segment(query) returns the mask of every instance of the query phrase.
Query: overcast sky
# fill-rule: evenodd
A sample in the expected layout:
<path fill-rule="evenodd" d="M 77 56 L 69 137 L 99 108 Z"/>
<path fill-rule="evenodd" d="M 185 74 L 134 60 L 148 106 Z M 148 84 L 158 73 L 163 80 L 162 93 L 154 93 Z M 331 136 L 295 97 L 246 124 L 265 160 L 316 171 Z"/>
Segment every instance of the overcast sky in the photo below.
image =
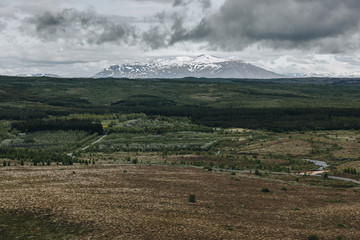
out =
<path fill-rule="evenodd" d="M 91 76 L 110 65 L 141 61 L 159 57 L 194 56 L 206 53 L 220 57 L 242 59 L 261 67 L 280 73 L 327 73 L 360 72 L 360 13 L 360 1 L 356 0 L 201 0 L 0 0 L 0 75 L 10 75 L 32 73 L 51 73 L 66 77 L 79 76 L 86 77 Z"/>

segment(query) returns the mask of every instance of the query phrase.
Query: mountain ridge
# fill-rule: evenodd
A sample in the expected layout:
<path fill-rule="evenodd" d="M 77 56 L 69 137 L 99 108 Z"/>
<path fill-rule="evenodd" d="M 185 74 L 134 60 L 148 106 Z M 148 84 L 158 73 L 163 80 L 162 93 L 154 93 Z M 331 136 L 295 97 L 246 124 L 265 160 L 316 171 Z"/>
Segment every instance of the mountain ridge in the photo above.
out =
<path fill-rule="evenodd" d="M 274 73 L 253 65 L 243 60 L 235 60 L 218 58 L 210 55 L 203 55 L 205 54 L 195 57 L 180 57 L 160 59 L 142 63 L 138 62 L 131 64 L 113 65 L 107 68 L 93 76 L 95 78 L 182 78 L 186 77 L 209 78 L 256 78 L 260 79 L 283 78 L 284 76 Z"/>

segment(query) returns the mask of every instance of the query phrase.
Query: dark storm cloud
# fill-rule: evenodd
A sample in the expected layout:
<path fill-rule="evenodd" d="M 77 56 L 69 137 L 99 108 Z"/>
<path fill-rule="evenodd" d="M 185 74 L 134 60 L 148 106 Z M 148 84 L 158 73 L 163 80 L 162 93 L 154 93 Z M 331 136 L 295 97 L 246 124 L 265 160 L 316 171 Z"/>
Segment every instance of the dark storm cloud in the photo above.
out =
<path fill-rule="evenodd" d="M 102 44 L 108 42 L 121 42 L 130 43 L 136 36 L 134 28 L 126 23 L 116 23 L 111 19 L 97 14 L 94 10 L 80 11 L 73 9 L 65 9 L 57 13 L 46 12 L 40 15 L 28 18 L 24 20 L 21 29 L 29 34 L 34 35 L 45 41 L 55 41 L 59 39 L 74 40 L 78 42 L 82 42 L 84 41 L 91 44 Z"/>
<path fill-rule="evenodd" d="M 206 10 L 211 8 L 211 0 L 148 0 L 153 2 L 166 3 L 174 7 L 157 14 L 152 20 L 152 25 L 146 30 L 138 28 L 114 17 L 107 17 L 97 14 L 95 10 L 81 11 L 73 9 L 65 9 L 56 13 L 47 12 L 25 19 L 22 27 L 23 31 L 46 41 L 55 41 L 59 39 L 70 40 L 80 43 L 101 44 L 109 42 L 119 44 L 137 44 L 141 43 L 152 49 L 167 47 L 183 42 L 199 42 L 208 44 L 209 48 L 229 51 L 236 50 L 241 50 L 251 45 L 256 44 L 272 48 L 295 49 L 314 49 L 318 51 L 327 53 L 344 52 L 360 48 L 359 34 L 360 26 L 360 1 L 356 0 L 267 0 L 262 1 L 246 0 L 226 0 L 223 6 L 214 14 L 210 15 Z M 188 18 L 187 12 L 193 8 L 197 8 L 201 11 L 204 18 L 199 17 L 198 22 L 193 23 L 195 18 Z"/>
<path fill-rule="evenodd" d="M 349 43 L 349 36 L 354 36 L 359 32 L 360 14 L 360 1 L 354 0 L 336 0 L 332 1 L 326 0 L 287 0 L 265 1 L 243 0 L 227 0 L 221 8 L 218 13 L 203 19 L 197 26 L 192 29 L 185 30 L 182 24 L 183 20 L 176 19 L 174 22 L 172 35 L 169 44 L 185 41 L 200 41 L 207 42 L 211 45 L 226 50 L 240 50 L 249 45 L 255 43 L 259 43 L 273 47 L 290 48 L 317 48 L 323 51 L 329 52 L 333 52 L 345 50 L 349 44 L 355 44 L 355 48 L 359 44 L 356 42 Z"/>

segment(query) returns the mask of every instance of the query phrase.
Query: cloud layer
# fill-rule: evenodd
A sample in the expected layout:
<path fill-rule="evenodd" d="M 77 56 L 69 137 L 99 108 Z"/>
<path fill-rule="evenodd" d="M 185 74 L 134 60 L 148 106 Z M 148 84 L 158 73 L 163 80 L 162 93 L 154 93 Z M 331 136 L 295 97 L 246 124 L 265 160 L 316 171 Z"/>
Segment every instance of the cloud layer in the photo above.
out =
<path fill-rule="evenodd" d="M 360 2 L 356 0 L 333 1 L 323 0 L 288 0 L 266 1 L 240 0 L 227 0 L 218 13 L 202 19 L 198 25 L 191 29 L 186 29 L 178 22 L 174 22 L 174 30 L 171 39 L 170 44 L 185 41 L 202 41 L 207 42 L 212 46 L 225 50 L 240 50 L 254 43 L 258 43 L 275 48 L 295 48 L 308 49 L 315 48 L 322 52 L 340 52 L 359 46 L 358 35 L 360 23 Z"/>
<path fill-rule="evenodd" d="M 129 61 L 142 61 L 146 58 L 182 55 L 194 55 L 206 53 L 221 57 L 236 57 L 280 73 L 292 72 L 337 71 L 357 71 L 360 52 L 360 1 L 356 0 L 220 0 L 81 0 L 74 1 L 68 0 L 0 0 L 0 31 L 2 35 L 0 39 L 0 74 L 15 73 L 22 69 L 22 73 L 37 72 L 50 72 L 62 75 L 67 70 L 66 76 L 80 75 L 83 71 L 85 76 L 90 76 L 108 64 L 119 64 Z M 93 70 L 97 63 L 99 68 Z"/>
<path fill-rule="evenodd" d="M 356 0 L 333 1 L 323 0 L 288 0 L 266 1 L 240 0 L 226 0 L 223 6 L 214 14 L 207 14 L 203 12 L 203 18 L 195 19 L 187 13 L 193 8 L 201 7 L 204 12 L 212 6 L 211 0 L 199 0 L 195 1 L 183 0 L 173 0 L 174 10 L 157 13 L 153 24 L 147 29 L 141 29 L 137 26 L 124 22 L 120 23 L 111 17 L 107 17 L 97 14 L 95 10 L 79 11 L 75 9 L 64 9 L 55 13 L 47 12 L 24 19 L 22 28 L 25 32 L 46 41 L 55 41 L 59 39 L 83 41 L 90 44 L 101 44 L 109 42 L 119 44 L 146 44 L 150 49 L 165 48 L 183 42 L 200 42 L 208 44 L 209 49 L 218 49 L 228 51 L 241 50 L 253 44 L 257 44 L 264 47 L 290 49 L 310 49 L 325 53 L 331 53 L 351 51 L 359 47 L 360 13 L 360 2 Z M 160 0 L 155 2 L 165 2 Z"/>
<path fill-rule="evenodd" d="M 97 14 L 95 10 L 79 11 L 75 9 L 64 9 L 57 13 L 52 13 L 48 11 L 42 14 L 27 18 L 23 20 L 23 24 L 21 28 L 25 33 L 35 36 L 45 41 L 56 41 L 59 39 L 63 39 L 69 41 L 74 41 L 78 43 L 83 43 L 85 42 L 91 44 L 102 44 L 107 42 L 122 43 L 129 43 L 136 38 L 135 28 L 126 23 L 116 23 L 105 17 Z"/>

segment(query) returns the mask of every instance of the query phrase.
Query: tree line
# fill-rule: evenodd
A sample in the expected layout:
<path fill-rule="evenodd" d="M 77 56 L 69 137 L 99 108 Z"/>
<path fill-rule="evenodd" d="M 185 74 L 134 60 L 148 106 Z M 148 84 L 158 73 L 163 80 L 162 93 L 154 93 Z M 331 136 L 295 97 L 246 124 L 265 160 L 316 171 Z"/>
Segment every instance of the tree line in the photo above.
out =
<path fill-rule="evenodd" d="M 34 150 L 18 148 L 19 149 L 11 148 L 0 148 L 0 158 L 7 158 L 12 160 L 16 160 L 32 162 L 35 166 L 42 163 L 44 165 L 45 163 L 49 165 L 50 162 L 62 163 L 62 165 L 71 165 L 75 162 L 79 161 L 75 158 L 68 156 L 65 154 L 61 153 L 57 153 L 39 150 Z"/>
<path fill-rule="evenodd" d="M 96 133 L 103 134 L 103 128 L 100 122 L 94 122 L 89 120 L 79 119 L 30 119 L 32 120 L 12 122 L 12 129 L 16 129 L 22 132 L 50 131 L 58 130 L 62 130 L 66 131 L 73 130 L 87 131 L 91 134 Z"/>
<path fill-rule="evenodd" d="M 212 127 L 237 127 L 255 129 L 265 129 L 278 132 L 291 131 L 320 130 L 343 130 L 360 129 L 360 108 L 226 108 L 222 109 L 206 107 L 190 106 L 158 107 L 140 107 L 142 106 L 133 107 L 119 106 L 113 105 L 114 110 L 125 112 L 141 112 L 150 115 L 179 116 L 184 116 L 188 117 L 196 124 Z"/>

